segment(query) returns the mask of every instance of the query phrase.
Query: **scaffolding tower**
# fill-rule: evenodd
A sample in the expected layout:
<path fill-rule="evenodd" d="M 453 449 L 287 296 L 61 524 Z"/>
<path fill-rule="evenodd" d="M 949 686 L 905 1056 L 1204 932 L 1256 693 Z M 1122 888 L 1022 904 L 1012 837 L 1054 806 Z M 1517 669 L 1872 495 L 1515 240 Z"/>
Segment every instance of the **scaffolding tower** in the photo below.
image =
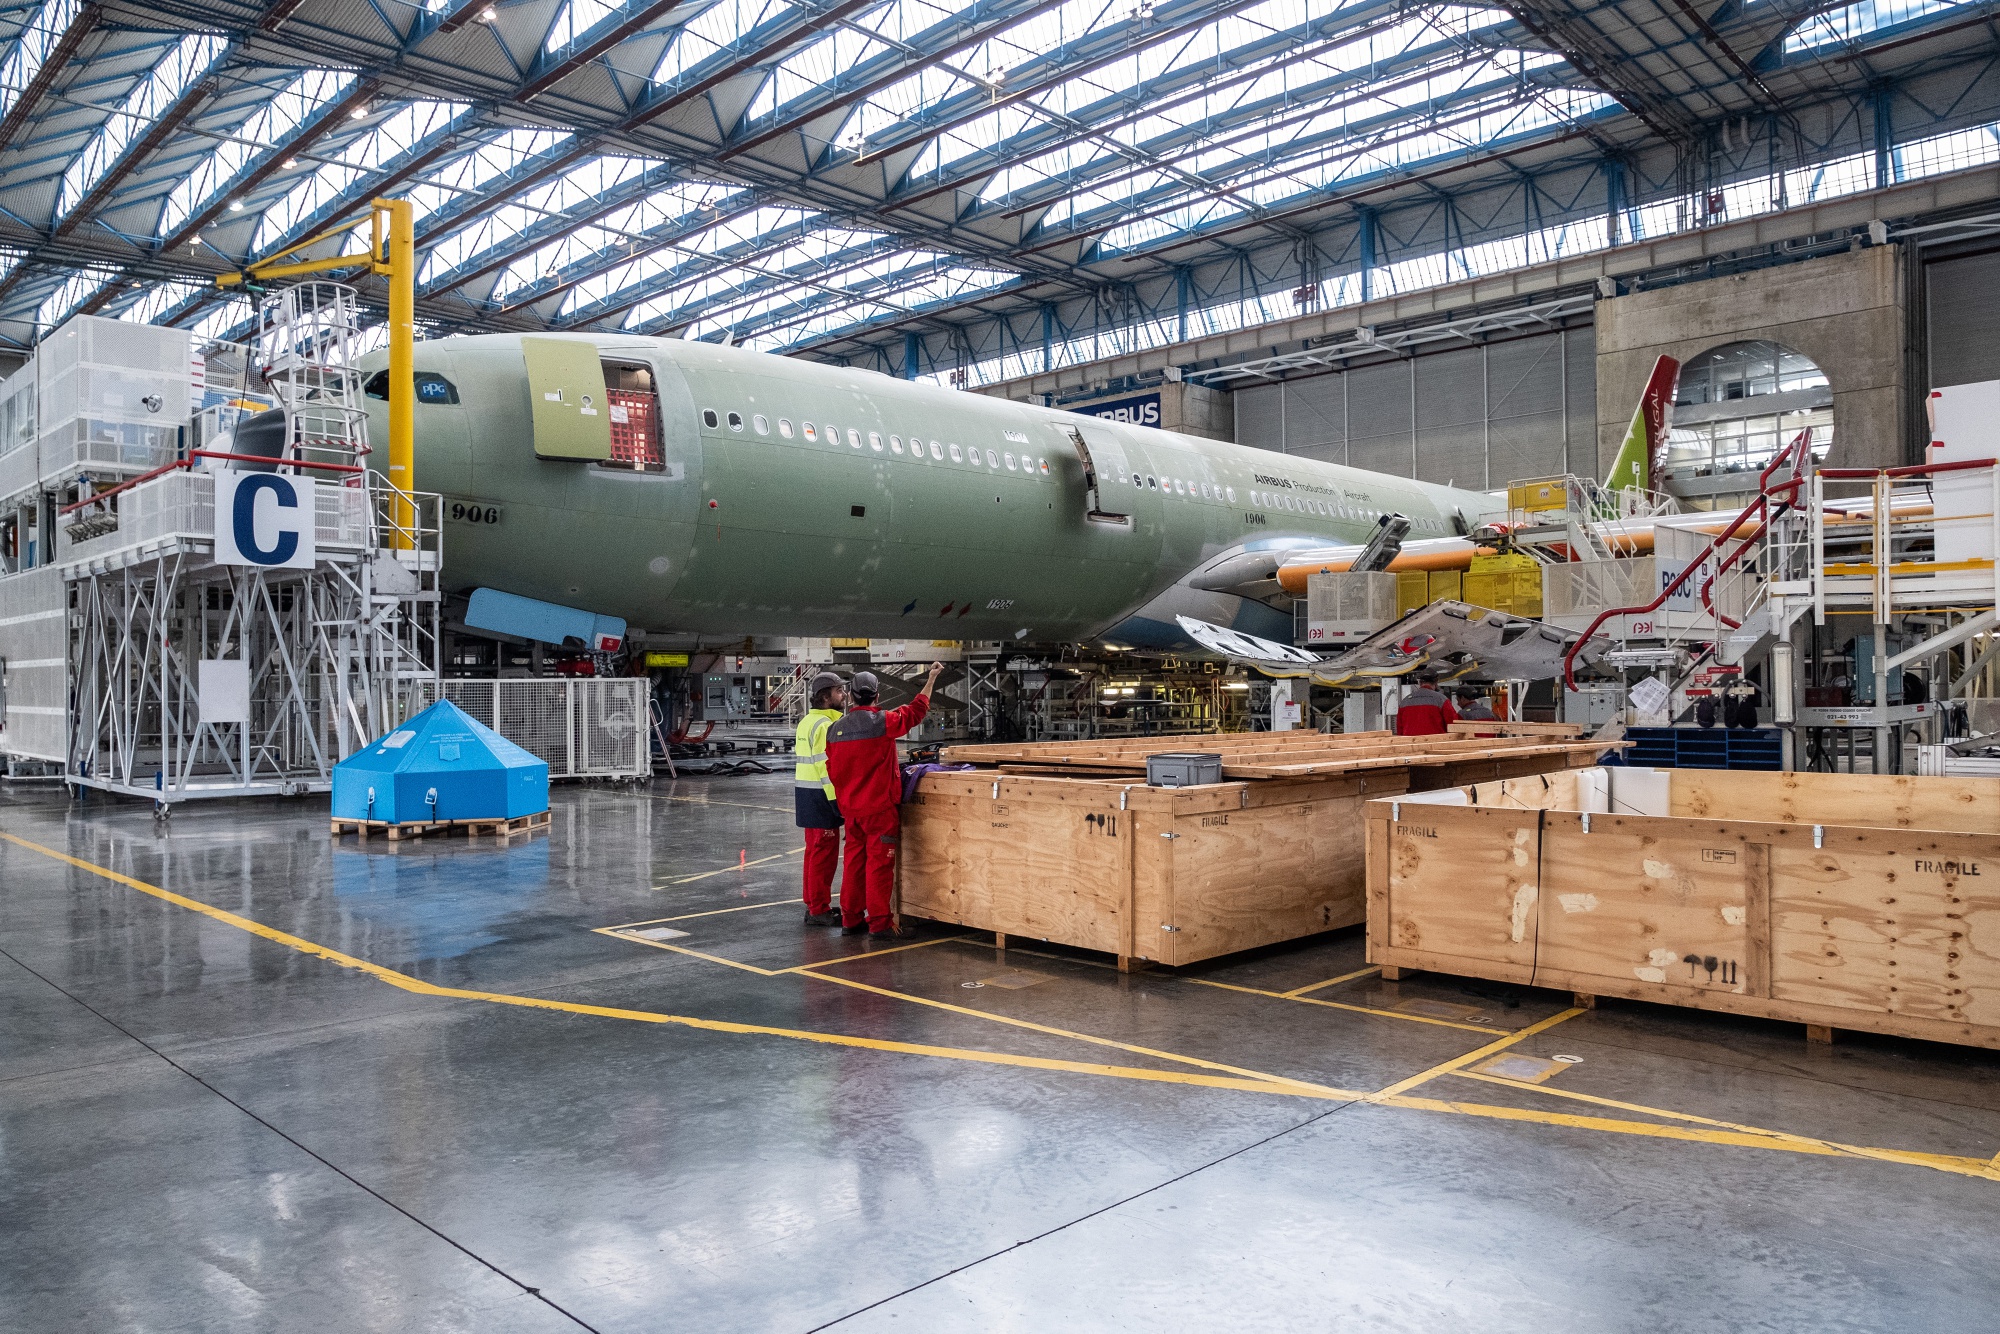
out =
<path fill-rule="evenodd" d="M 66 776 L 75 785 L 153 799 L 161 812 L 188 798 L 324 791 L 334 764 L 403 719 L 422 684 L 438 678 L 441 536 L 439 497 L 401 495 L 366 465 L 370 442 L 356 357 L 360 311 L 353 288 L 309 281 L 264 298 L 253 353 L 256 367 L 284 415 L 284 440 L 275 457 L 199 448 L 152 472 L 70 504 L 60 513 L 72 540 L 62 557 L 71 698 Z M 313 561 L 296 569 L 224 559 L 217 490 L 241 484 L 231 473 L 286 477 L 310 512 Z"/>

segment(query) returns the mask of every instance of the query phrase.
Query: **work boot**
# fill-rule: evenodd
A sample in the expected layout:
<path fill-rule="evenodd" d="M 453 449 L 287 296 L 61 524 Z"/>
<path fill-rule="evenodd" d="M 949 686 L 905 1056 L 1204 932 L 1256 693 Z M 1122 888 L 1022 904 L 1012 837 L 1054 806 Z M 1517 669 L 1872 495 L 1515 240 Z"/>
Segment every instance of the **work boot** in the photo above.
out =
<path fill-rule="evenodd" d="M 838 912 L 831 909 L 825 912 L 820 913 L 806 912 L 803 919 L 805 925 L 809 927 L 830 927 L 842 925 L 842 918 Z"/>
<path fill-rule="evenodd" d="M 870 940 L 905 940 L 918 938 L 922 933 L 913 927 L 892 925 L 878 931 L 870 931 Z"/>
<path fill-rule="evenodd" d="M 842 935 L 858 935 L 868 930 L 865 918 L 863 921 L 842 925 Z"/>

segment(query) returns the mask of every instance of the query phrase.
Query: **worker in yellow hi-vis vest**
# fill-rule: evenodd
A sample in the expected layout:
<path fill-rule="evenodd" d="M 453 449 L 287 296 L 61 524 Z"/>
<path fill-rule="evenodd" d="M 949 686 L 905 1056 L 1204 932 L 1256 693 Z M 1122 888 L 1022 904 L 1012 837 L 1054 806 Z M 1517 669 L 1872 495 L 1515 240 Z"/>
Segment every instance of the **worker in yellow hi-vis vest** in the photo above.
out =
<path fill-rule="evenodd" d="M 843 820 L 826 764 L 826 738 L 829 727 L 841 717 L 848 698 L 843 679 L 831 672 L 820 672 L 809 684 L 810 709 L 798 723 L 795 739 L 795 823 L 804 830 L 805 844 L 803 872 L 804 923 L 808 926 L 840 926 L 843 919 L 832 903 L 832 888 L 839 856 Z"/>

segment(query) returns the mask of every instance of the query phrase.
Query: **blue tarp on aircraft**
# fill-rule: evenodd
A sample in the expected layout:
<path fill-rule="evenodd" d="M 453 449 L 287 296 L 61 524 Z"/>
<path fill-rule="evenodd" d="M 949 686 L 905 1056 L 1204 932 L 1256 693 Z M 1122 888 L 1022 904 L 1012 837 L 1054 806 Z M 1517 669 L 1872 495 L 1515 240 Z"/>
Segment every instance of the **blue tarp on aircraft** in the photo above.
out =
<path fill-rule="evenodd" d="M 332 814 L 334 818 L 408 823 L 425 821 L 511 819 L 549 809 L 549 765 L 469 716 L 450 700 L 442 700 L 334 767 L 332 778 Z"/>

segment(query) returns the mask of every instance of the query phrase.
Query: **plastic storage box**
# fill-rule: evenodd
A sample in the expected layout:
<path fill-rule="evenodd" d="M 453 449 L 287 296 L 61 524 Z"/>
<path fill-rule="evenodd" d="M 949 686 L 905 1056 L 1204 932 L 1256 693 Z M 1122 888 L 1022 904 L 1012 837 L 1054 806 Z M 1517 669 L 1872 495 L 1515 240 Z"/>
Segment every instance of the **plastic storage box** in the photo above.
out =
<path fill-rule="evenodd" d="M 1177 788 L 1221 783 L 1222 779 L 1222 756 L 1210 753 L 1164 753 L 1147 757 L 1147 782 L 1150 787 Z"/>

